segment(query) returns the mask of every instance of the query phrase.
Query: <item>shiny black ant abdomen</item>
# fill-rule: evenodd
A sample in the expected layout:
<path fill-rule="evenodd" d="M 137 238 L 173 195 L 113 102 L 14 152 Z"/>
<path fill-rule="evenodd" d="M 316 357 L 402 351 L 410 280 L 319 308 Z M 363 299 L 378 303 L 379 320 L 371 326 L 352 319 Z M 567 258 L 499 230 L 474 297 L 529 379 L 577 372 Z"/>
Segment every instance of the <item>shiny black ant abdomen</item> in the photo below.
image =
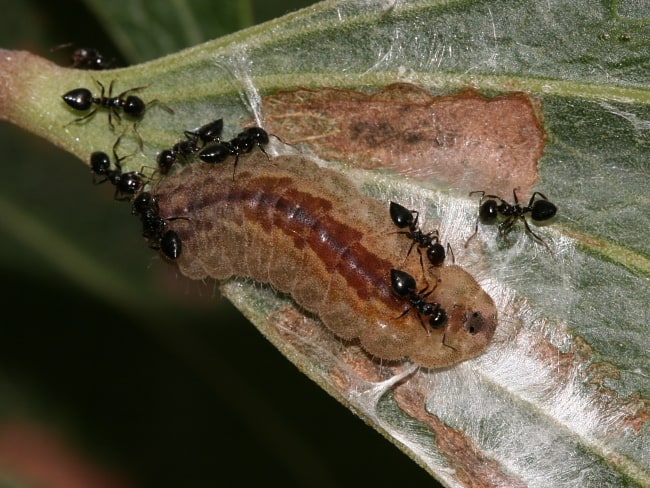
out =
<path fill-rule="evenodd" d="M 249 127 L 228 142 L 224 141 L 206 147 L 199 153 L 199 157 L 203 162 L 215 164 L 223 162 L 230 156 L 235 156 L 235 166 L 236 168 L 239 156 L 243 154 L 248 153 L 256 146 L 265 154 L 267 154 L 263 146 L 269 143 L 269 135 L 265 130 L 259 127 Z"/>
<path fill-rule="evenodd" d="M 470 192 L 469 196 L 476 194 L 480 194 L 479 207 L 479 214 L 476 223 L 474 232 L 466 242 L 465 248 L 471 239 L 477 234 L 479 221 L 485 224 L 494 224 L 501 215 L 505 220 L 499 224 L 499 233 L 504 236 L 510 231 L 517 220 L 522 220 L 526 230 L 536 241 L 542 244 L 550 251 L 550 249 L 543 239 L 533 232 L 526 218 L 526 214 L 530 214 L 531 219 L 538 222 L 548 221 L 556 215 L 557 211 L 556 205 L 549 201 L 545 195 L 540 192 L 534 192 L 531 197 L 527 205 L 523 206 L 519 201 L 516 193 L 516 189 L 513 189 L 514 204 L 509 203 L 496 195 L 486 195 L 484 191 L 476 191 Z"/>
<path fill-rule="evenodd" d="M 408 230 L 397 232 L 405 235 L 413 241 L 407 255 L 408 257 L 416 243 L 421 257 L 421 253 L 420 249 L 426 249 L 426 255 L 430 262 L 434 266 L 442 266 L 446 256 L 445 248 L 440 243 L 438 231 L 423 233 L 418 227 L 418 223 L 419 213 L 414 210 L 409 210 L 403 206 L 391 201 L 389 209 L 392 222 L 399 228 Z"/>
<path fill-rule="evenodd" d="M 195 131 L 186 131 L 185 134 L 187 138 L 199 138 L 204 145 L 215 142 L 220 142 L 220 137 L 223 130 L 223 119 L 220 118 L 202 126 Z"/>
<path fill-rule="evenodd" d="M 391 269 L 391 285 L 394 292 L 397 296 L 407 299 L 411 306 L 402 313 L 398 318 L 402 317 L 412 308 L 416 310 L 423 326 L 426 330 L 422 317 L 430 317 L 429 322 L 430 327 L 434 329 L 440 329 L 447 323 L 447 314 L 438 302 L 427 302 L 426 298 L 432 293 L 435 288 L 423 294 L 426 288 L 417 292 L 415 279 L 409 274 L 403 271 L 395 269 Z"/>
<path fill-rule="evenodd" d="M 167 220 L 176 220 L 174 219 L 165 219 L 159 215 L 159 207 L 156 199 L 150 192 L 142 192 L 133 200 L 132 214 L 139 216 L 142 224 L 142 234 L 148 241 L 150 248 L 160 250 L 160 252 L 170 260 L 174 260 L 181 256 L 182 249 L 182 241 L 176 232 L 169 230 L 165 230 L 167 225 Z"/>
<path fill-rule="evenodd" d="M 162 235 L 160 242 L 160 251 L 168 258 L 172 260 L 178 259 L 182 252 L 182 242 L 179 236 L 175 231 L 169 230 Z"/>
<path fill-rule="evenodd" d="M 223 127 L 223 119 L 218 119 L 201 127 L 195 131 L 185 131 L 186 139 L 180 141 L 170 149 L 161 151 L 157 158 L 159 169 L 162 174 L 167 174 L 172 166 L 177 160 L 179 156 L 186 157 L 191 155 L 197 152 L 207 144 L 221 142 L 220 138 Z"/>

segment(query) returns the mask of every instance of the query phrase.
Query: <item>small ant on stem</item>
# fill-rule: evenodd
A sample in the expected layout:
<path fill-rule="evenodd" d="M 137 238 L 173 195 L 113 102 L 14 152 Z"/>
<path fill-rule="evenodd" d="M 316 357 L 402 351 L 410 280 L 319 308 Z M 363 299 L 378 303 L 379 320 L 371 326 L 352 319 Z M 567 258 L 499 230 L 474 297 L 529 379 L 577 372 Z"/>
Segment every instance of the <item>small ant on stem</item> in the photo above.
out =
<path fill-rule="evenodd" d="M 70 122 L 68 125 L 75 122 L 80 122 L 94 115 L 100 107 L 108 110 L 109 126 L 114 129 L 112 118 L 114 115 L 121 123 L 120 109 L 126 115 L 136 119 L 140 119 L 146 111 L 147 105 L 141 98 L 135 95 L 130 95 L 130 93 L 146 88 L 146 86 L 135 87 L 124 91 L 116 96 L 112 96 L 114 80 L 110 83 L 107 97 L 105 87 L 100 81 L 95 80 L 96 84 L 100 87 L 101 92 L 99 97 L 94 97 L 88 88 L 76 88 L 62 95 L 62 98 L 67 105 L 76 110 L 81 111 L 89 111 L 94 103 L 97 107 L 85 115 Z M 163 104 L 160 105 L 171 114 L 173 110 Z M 159 103 L 158 100 L 151 100 L 148 105 Z"/>
<path fill-rule="evenodd" d="M 114 162 L 116 169 L 111 169 L 111 163 L 110 158 L 106 153 L 99 151 L 93 152 L 90 157 L 90 164 L 93 175 L 93 183 L 100 184 L 108 180 L 114 185 L 116 189 L 114 198 L 117 200 L 128 200 L 142 189 L 144 185 L 143 175 L 136 171 L 122 173 L 121 162 L 128 156 L 118 157 L 116 151 L 121 139 L 121 135 L 113 146 L 113 150 Z M 104 178 L 98 181 L 97 176 Z"/>
<path fill-rule="evenodd" d="M 522 220 L 526 230 L 538 243 L 542 244 L 551 252 L 550 248 L 543 239 L 532 231 L 526 218 L 526 214 L 530 213 L 530 217 L 535 221 L 541 222 L 549 220 L 556 215 L 557 208 L 553 203 L 549 201 L 545 195 L 540 192 L 534 192 L 531 197 L 527 205 L 523 206 L 519 201 L 516 193 L 516 189 L 513 189 L 514 204 L 511 204 L 496 195 L 486 195 L 484 191 L 473 191 L 468 195 L 480 194 L 479 207 L 479 214 L 476 223 L 474 232 L 466 242 L 464 247 L 467 247 L 471 239 L 475 237 L 478 231 L 478 223 L 491 224 L 495 223 L 499 216 L 505 217 L 505 220 L 499 224 L 499 231 L 500 235 L 504 236 L 510 231 L 517 220 Z"/>

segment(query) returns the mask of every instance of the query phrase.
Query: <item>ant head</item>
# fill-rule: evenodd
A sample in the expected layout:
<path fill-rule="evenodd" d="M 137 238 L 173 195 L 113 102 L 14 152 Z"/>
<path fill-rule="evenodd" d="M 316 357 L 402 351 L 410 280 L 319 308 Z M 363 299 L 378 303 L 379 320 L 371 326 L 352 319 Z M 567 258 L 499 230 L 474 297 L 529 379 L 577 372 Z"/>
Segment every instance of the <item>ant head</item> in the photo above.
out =
<path fill-rule="evenodd" d="M 550 219 L 556 215 L 557 208 L 554 204 L 547 200 L 537 200 L 532 204 L 531 211 L 531 218 L 536 221 L 545 221 Z"/>
<path fill-rule="evenodd" d="M 440 308 L 434 313 L 433 313 L 430 319 L 430 326 L 434 329 L 441 329 L 446 325 L 447 321 L 447 315 L 444 309 Z"/>
<path fill-rule="evenodd" d="M 68 92 L 61 97 L 67 105 L 76 110 L 83 111 L 88 110 L 92 105 L 92 99 L 93 101 L 92 93 L 88 89 L 84 88 L 78 88 Z"/>
<path fill-rule="evenodd" d="M 159 169 L 162 174 L 168 174 L 169 170 L 177 158 L 176 154 L 171 150 L 163 150 L 157 157 L 157 161 Z"/>
<path fill-rule="evenodd" d="M 492 223 L 497 219 L 498 215 L 498 205 L 497 200 L 489 199 L 482 203 L 479 209 L 479 218 L 482 223 Z"/>
<path fill-rule="evenodd" d="M 142 99 L 133 95 L 129 95 L 126 99 L 124 107 L 124 112 L 128 115 L 135 117 L 139 117 L 143 115 L 146 109 L 146 105 Z"/>
<path fill-rule="evenodd" d="M 416 284 L 415 279 L 409 274 L 403 271 L 395 269 L 391 269 L 391 283 L 393 290 L 397 295 L 401 297 L 405 297 L 410 294 L 415 292 Z"/>
<path fill-rule="evenodd" d="M 426 251 L 427 257 L 433 266 L 440 266 L 444 262 L 446 255 L 445 248 L 438 242 L 436 242 L 428 246 Z M 435 239 L 437 240 L 437 236 Z"/>
<path fill-rule="evenodd" d="M 92 153 L 90 157 L 90 164 L 92 172 L 98 175 L 106 175 L 110 169 L 111 163 L 108 155 L 103 152 L 98 151 Z"/>
<path fill-rule="evenodd" d="M 133 215 L 139 215 L 149 211 L 154 213 L 158 213 L 158 204 L 156 199 L 151 193 L 147 192 L 141 192 L 135 199 L 133 203 L 132 212 Z"/>
<path fill-rule="evenodd" d="M 415 219 L 413 213 L 402 205 L 396 203 L 391 201 L 389 209 L 390 215 L 393 222 L 397 227 L 402 228 L 410 227 L 415 225 Z"/>
<path fill-rule="evenodd" d="M 130 172 L 122 174 L 122 175 L 118 185 L 118 191 L 122 194 L 129 195 L 133 195 L 139 191 L 143 188 L 144 184 L 143 180 L 140 174 L 136 172 Z"/>
<path fill-rule="evenodd" d="M 268 144 L 269 140 L 268 133 L 263 129 L 259 127 L 248 127 L 244 133 L 251 137 L 253 140 L 259 144 Z"/>

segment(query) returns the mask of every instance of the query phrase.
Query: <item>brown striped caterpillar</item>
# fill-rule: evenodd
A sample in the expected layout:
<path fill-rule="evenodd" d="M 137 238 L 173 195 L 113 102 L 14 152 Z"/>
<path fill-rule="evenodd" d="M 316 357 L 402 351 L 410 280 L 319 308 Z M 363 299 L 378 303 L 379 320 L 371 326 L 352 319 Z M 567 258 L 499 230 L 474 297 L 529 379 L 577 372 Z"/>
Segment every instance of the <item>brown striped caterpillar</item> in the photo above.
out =
<path fill-rule="evenodd" d="M 479 355 L 490 342 L 497 324 L 497 312 L 492 300 L 471 275 L 455 264 L 425 271 L 417 259 L 404 259 L 409 241 L 395 234 L 387 205 L 364 195 L 345 177 L 331 170 L 323 169 L 301 156 L 282 156 L 270 160 L 262 154 L 256 153 L 240 160 L 236 176 L 233 181 L 231 165 L 191 164 L 175 175 L 165 178 L 152 190 L 163 218 L 175 217 L 168 225 L 183 241 L 183 254 L 175 261 L 182 273 L 193 279 L 211 277 L 222 280 L 235 276 L 249 277 L 287 293 L 303 308 L 316 314 L 328 328 L 343 339 L 358 339 L 363 348 L 372 355 L 389 360 L 407 358 L 424 367 L 442 367 Z M 398 267 L 416 278 L 418 285 L 435 284 L 427 299 L 440 303 L 449 317 L 442 329 L 425 328 L 417 313 L 404 313 L 410 306 L 406 299 L 397 295 L 391 285 L 391 271 Z"/>

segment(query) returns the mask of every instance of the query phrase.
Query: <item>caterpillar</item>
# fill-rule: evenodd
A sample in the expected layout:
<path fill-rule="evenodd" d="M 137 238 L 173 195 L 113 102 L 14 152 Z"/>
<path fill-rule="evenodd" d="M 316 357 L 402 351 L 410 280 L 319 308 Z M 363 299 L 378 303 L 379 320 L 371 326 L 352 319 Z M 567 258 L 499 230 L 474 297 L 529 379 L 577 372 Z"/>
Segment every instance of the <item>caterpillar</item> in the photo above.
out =
<path fill-rule="evenodd" d="M 297 304 L 318 316 L 325 326 L 342 339 L 356 339 L 369 354 L 387 360 L 409 359 L 421 366 L 431 368 L 447 366 L 480 355 L 490 342 L 497 324 L 497 312 L 493 301 L 468 272 L 455 264 L 424 271 L 418 260 L 404 258 L 410 242 L 395 233 L 388 206 L 361 193 L 348 178 L 331 170 L 321 168 L 303 156 L 281 156 L 270 160 L 260 152 L 241 158 L 234 180 L 230 165 L 191 164 L 172 176 L 161 179 L 152 190 L 162 217 L 169 220 L 168 227 L 178 235 L 184 251 L 174 262 L 183 274 L 192 279 L 244 277 L 272 285 L 277 290 L 290 294 Z M 419 287 L 431 285 L 428 299 L 440 304 L 448 316 L 445 326 L 439 329 L 424 327 L 418 313 L 403 313 L 411 307 L 407 298 L 396 293 L 391 284 L 391 271 L 397 267 L 414 277 Z"/>

